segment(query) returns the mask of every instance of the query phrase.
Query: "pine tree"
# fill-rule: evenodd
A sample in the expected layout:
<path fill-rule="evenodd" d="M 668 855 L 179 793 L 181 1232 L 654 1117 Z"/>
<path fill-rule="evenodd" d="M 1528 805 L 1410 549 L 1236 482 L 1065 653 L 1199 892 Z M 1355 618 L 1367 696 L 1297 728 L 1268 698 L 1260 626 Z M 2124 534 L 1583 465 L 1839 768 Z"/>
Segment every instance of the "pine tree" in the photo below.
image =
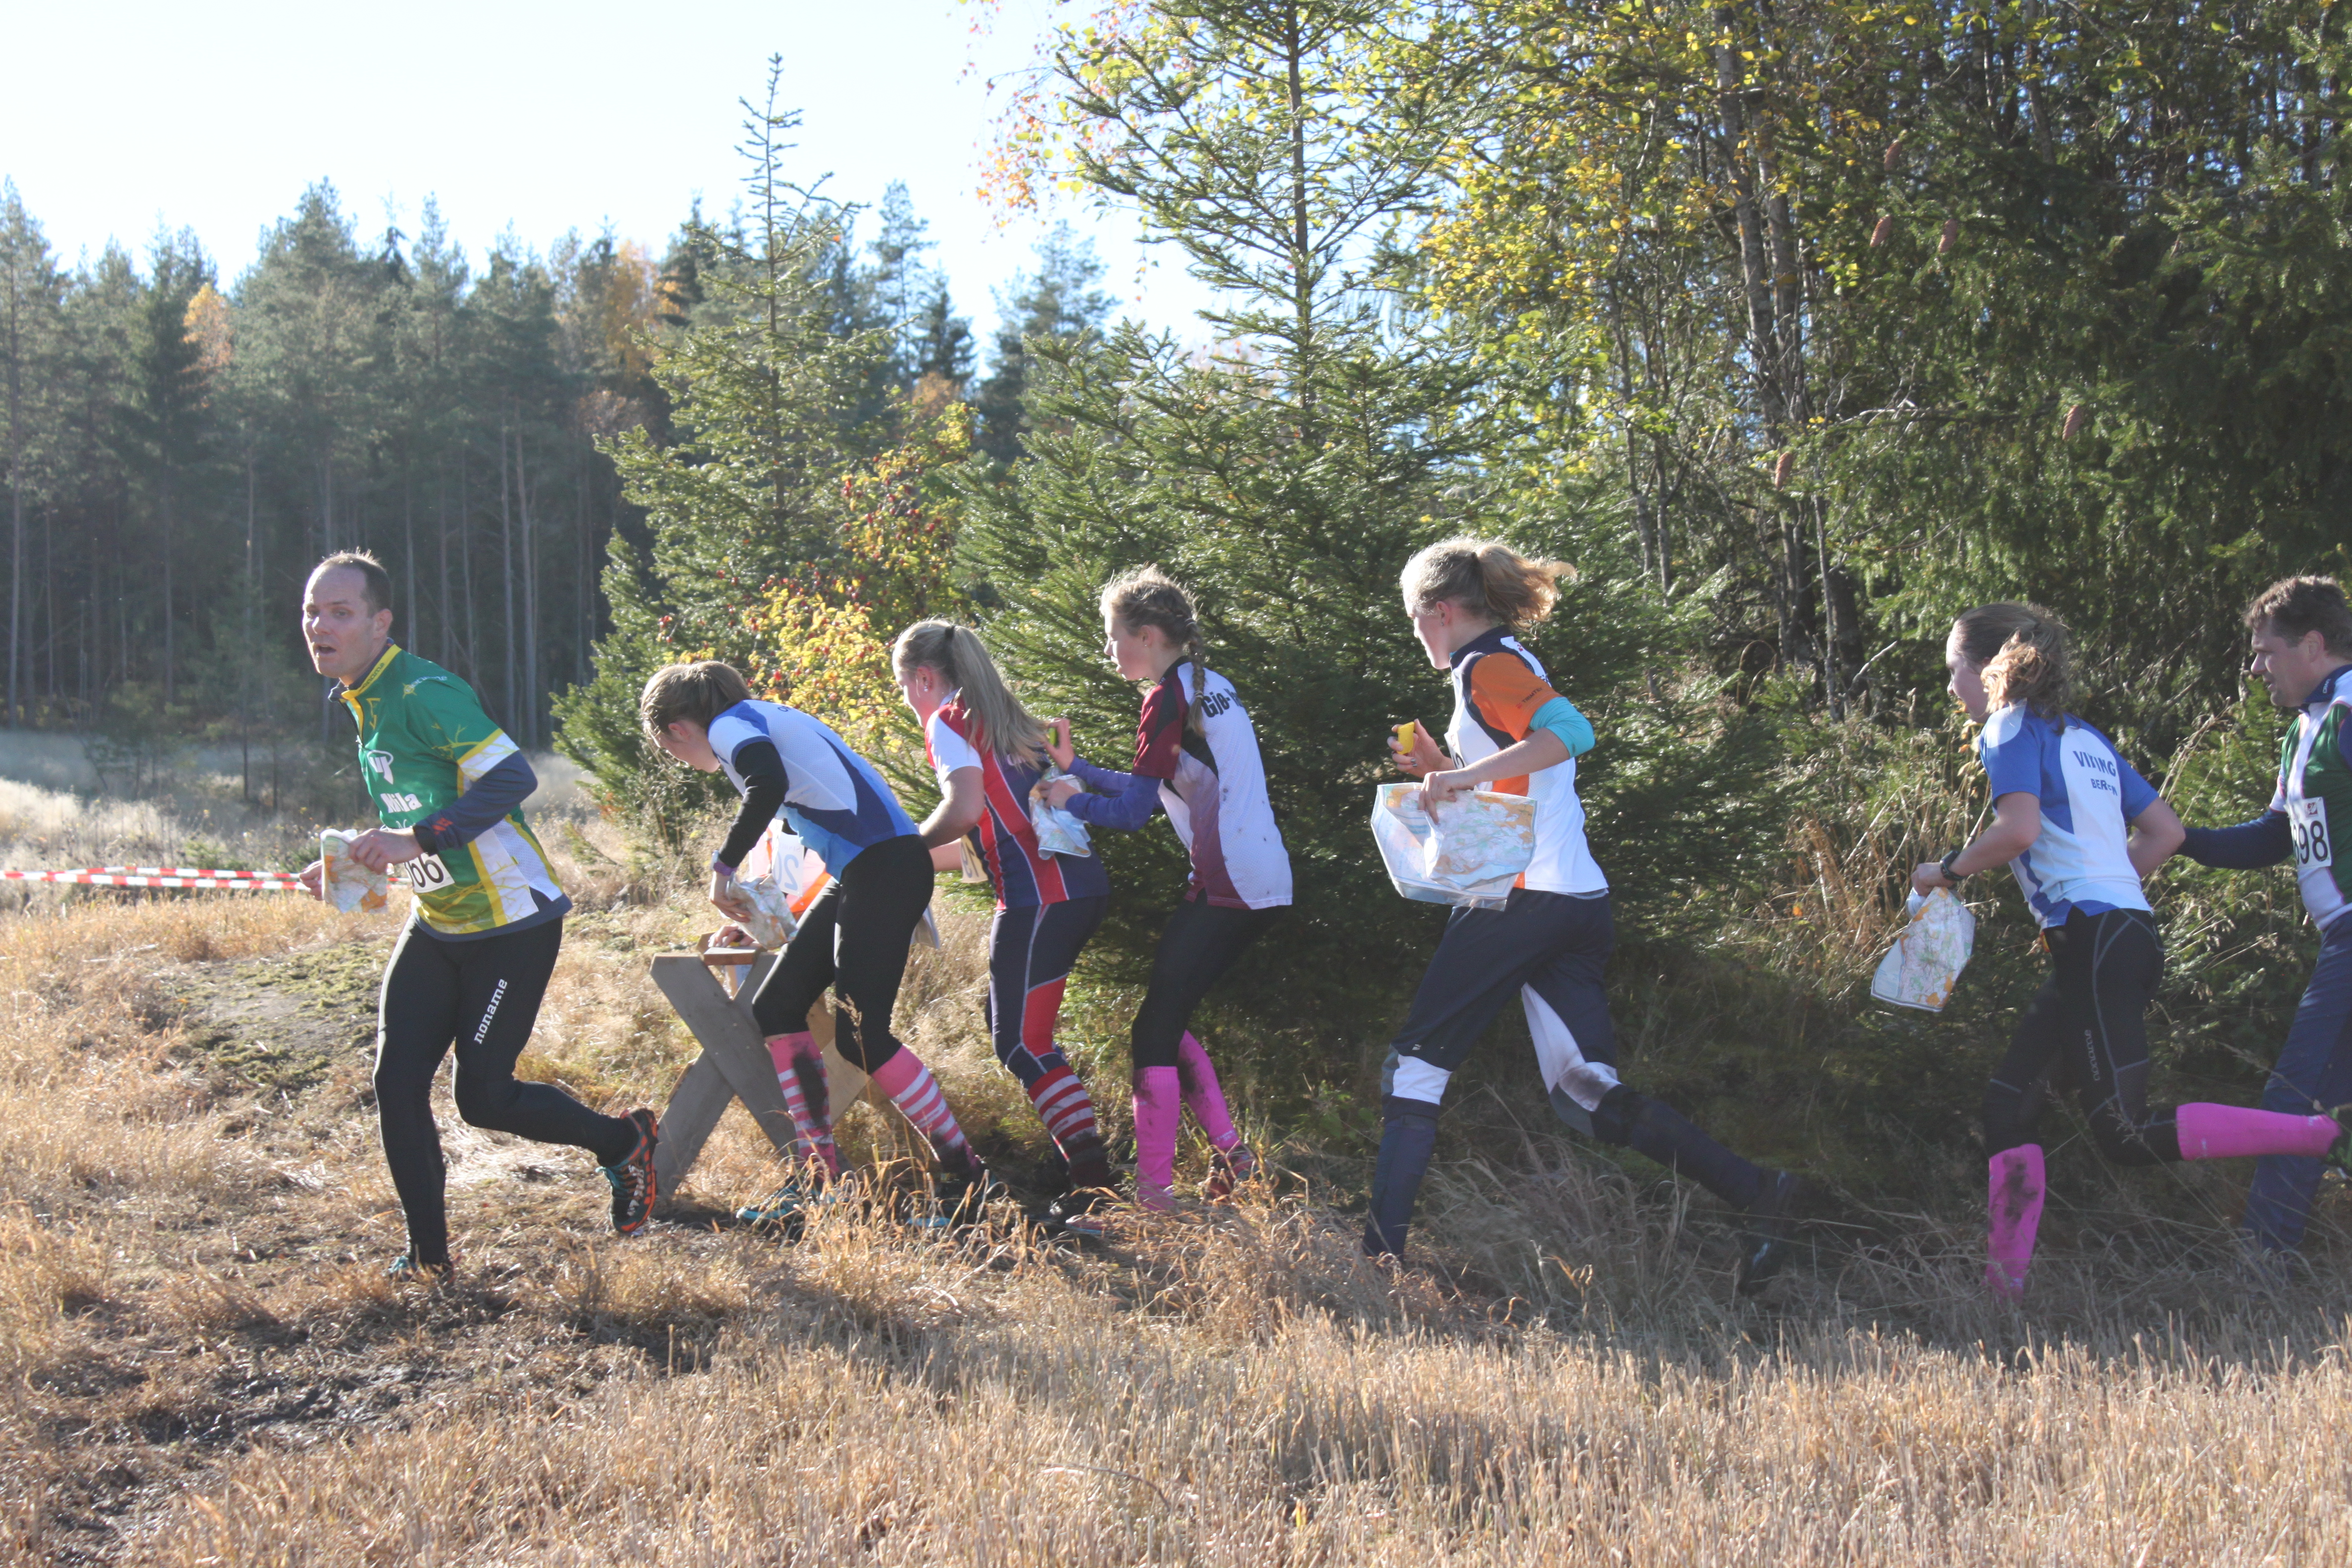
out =
<path fill-rule="evenodd" d="M 0 184 L 0 353 L 5 404 L 9 558 L 7 718 L 11 727 L 22 723 L 26 683 L 25 621 L 28 606 L 27 507 L 39 504 L 39 480 L 36 476 L 52 419 L 47 391 L 54 386 L 54 365 L 61 346 L 64 279 L 52 260 L 45 237 L 24 206 L 13 180 Z"/>

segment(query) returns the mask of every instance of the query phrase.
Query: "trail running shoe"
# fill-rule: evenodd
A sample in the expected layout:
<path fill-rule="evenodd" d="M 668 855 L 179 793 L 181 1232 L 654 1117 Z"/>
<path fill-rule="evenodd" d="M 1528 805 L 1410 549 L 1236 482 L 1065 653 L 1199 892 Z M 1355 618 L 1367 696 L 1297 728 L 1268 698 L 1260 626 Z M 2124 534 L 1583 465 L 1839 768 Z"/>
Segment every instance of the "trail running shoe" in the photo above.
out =
<path fill-rule="evenodd" d="M 1105 1233 L 1105 1223 L 1097 1209 L 1107 1194 L 1102 1188 L 1081 1188 L 1071 1191 L 1054 1200 L 1045 1210 L 1042 1223 L 1049 1234 L 1066 1235 L 1084 1240 L 1101 1240 Z"/>
<path fill-rule="evenodd" d="M 1135 1205 L 1141 1211 L 1153 1214 L 1170 1214 L 1175 1212 L 1177 1205 L 1174 1194 L 1171 1188 L 1144 1183 L 1139 1179 L 1135 1190 Z"/>
<path fill-rule="evenodd" d="M 1255 1177 L 1258 1170 L 1258 1160 L 1246 1144 L 1236 1143 L 1231 1150 L 1213 1152 L 1210 1173 L 1202 1188 L 1202 1197 L 1212 1203 L 1228 1203 L 1236 1186 Z"/>
<path fill-rule="evenodd" d="M 1787 1172 L 1771 1172 L 1759 1196 L 1744 1212 L 1743 1255 L 1735 1269 L 1735 1286 L 1739 1294 L 1755 1295 L 1785 1265 L 1792 1250 L 1793 1208 L 1803 1189 L 1803 1182 Z"/>
<path fill-rule="evenodd" d="M 737 1221 L 754 1226 L 781 1225 L 800 1216 L 815 1196 L 798 1176 L 793 1176 L 761 1201 L 739 1207 L 734 1213 Z"/>
<path fill-rule="evenodd" d="M 928 1212 L 918 1209 L 910 1215 L 908 1223 L 916 1229 L 940 1231 L 978 1223 L 988 1202 L 1007 1195 L 1007 1189 L 989 1173 L 976 1158 L 969 1173 L 936 1173 L 933 1178 L 933 1197 Z"/>
<path fill-rule="evenodd" d="M 404 1252 L 393 1260 L 385 1271 L 386 1278 L 395 1285 L 418 1285 L 429 1289 L 438 1289 L 447 1283 L 453 1276 L 454 1265 L 446 1262 L 438 1265 L 422 1264 L 415 1261 L 411 1254 Z"/>
<path fill-rule="evenodd" d="M 642 1108 L 628 1112 L 625 1119 L 635 1125 L 640 1135 L 637 1146 L 618 1163 L 599 1168 L 613 1187 L 612 1223 L 616 1233 L 632 1236 L 646 1226 L 657 1198 L 657 1185 L 653 1159 L 657 1140 L 657 1123 L 654 1111 Z"/>

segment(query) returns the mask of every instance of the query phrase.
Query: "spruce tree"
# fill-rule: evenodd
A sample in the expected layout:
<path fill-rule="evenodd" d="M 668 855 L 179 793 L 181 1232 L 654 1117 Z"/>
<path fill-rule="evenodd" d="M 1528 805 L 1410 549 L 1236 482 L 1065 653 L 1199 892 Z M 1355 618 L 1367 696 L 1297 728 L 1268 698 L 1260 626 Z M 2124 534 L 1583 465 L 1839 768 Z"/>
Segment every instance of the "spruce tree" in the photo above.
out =
<path fill-rule="evenodd" d="M 839 261 L 844 251 L 837 212 L 792 184 L 785 166 L 798 114 L 775 107 L 781 61 L 772 61 L 764 105 L 745 104 L 746 203 L 732 226 L 694 226 L 688 235 L 702 299 L 652 369 L 669 404 L 677 444 L 660 446 L 642 428 L 598 442 L 617 468 L 625 499 L 644 510 L 650 548 L 614 537 L 603 580 L 613 627 L 597 644 L 594 678 L 558 700 L 558 749 L 593 773 L 607 795 L 671 837 L 683 827 L 682 809 L 695 793 L 646 745 L 636 720 L 636 693 L 654 668 L 685 658 L 735 657 L 753 643 L 742 621 L 769 583 L 835 552 L 839 481 L 870 436 L 859 416 L 874 364 L 887 362 L 882 333 L 870 329 L 842 336 Z"/>
<path fill-rule="evenodd" d="M 1139 695 L 1103 663 L 1097 590 L 1117 572 L 1154 562 L 1193 587 L 1215 668 L 1234 680 L 1256 725 L 1272 798 L 1296 873 L 1297 904 L 1282 932 L 1219 995 L 1260 1026 L 1340 1035 L 1385 1016 L 1433 918 L 1388 889 L 1367 830 L 1372 786 L 1388 774 L 1383 736 L 1406 717 L 1442 723 L 1449 699 L 1412 637 L 1398 598 L 1398 574 L 1413 547 L 1482 516 L 1482 487 L 1446 417 L 1462 393 L 1452 371 L 1396 330 L 1357 268 L 1384 228 L 1423 199 L 1422 167 L 1361 126 L 1347 82 L 1367 47 L 1366 17 L 1347 6 L 1223 0 L 1160 10 L 1139 35 L 1075 45 L 1061 63 L 1075 104 L 1099 133 L 1077 140 L 1085 179 L 1134 201 L 1223 302 L 1207 321 L 1224 340 L 1204 355 L 1127 323 L 1105 338 L 1025 336 L 1024 460 L 1003 482 L 974 473 L 964 553 L 990 637 L 1039 712 L 1070 712 L 1082 750 L 1113 766 L 1126 762 Z M 1096 952 L 1124 978 L 1140 977 L 1161 917 L 1185 879 L 1181 848 L 1165 829 L 1097 837 L 1123 894 Z"/>
<path fill-rule="evenodd" d="M 1002 321 L 995 336 L 991 371 L 974 399 L 980 423 L 979 446 L 999 463 L 1011 464 L 1024 454 L 1024 400 L 1032 374 L 1034 340 L 1061 342 L 1106 327 L 1117 301 L 1097 287 L 1104 271 L 1089 240 L 1079 238 L 1065 221 L 1045 231 L 1034 247 L 1034 269 L 996 296 Z"/>

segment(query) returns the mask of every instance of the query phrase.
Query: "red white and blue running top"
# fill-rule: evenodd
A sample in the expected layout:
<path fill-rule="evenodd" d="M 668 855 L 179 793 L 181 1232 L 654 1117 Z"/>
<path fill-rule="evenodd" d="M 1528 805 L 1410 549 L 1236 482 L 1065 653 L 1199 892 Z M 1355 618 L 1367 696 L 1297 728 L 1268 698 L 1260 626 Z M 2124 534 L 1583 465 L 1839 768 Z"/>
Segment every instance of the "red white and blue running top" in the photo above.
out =
<path fill-rule="evenodd" d="M 1559 735 L 1570 754 L 1561 763 L 1528 774 L 1491 781 L 1479 787 L 1496 793 L 1527 796 L 1536 802 L 1536 844 L 1531 860 L 1515 885 L 1531 890 L 1589 897 L 1605 893 L 1609 887 L 1587 844 L 1584 811 L 1575 787 L 1576 758 L 1592 746 L 1595 738 L 1589 721 L 1549 685 L 1542 665 L 1513 636 L 1496 626 L 1454 650 L 1451 668 L 1455 703 L 1446 737 L 1448 749 L 1466 768 L 1545 729 Z"/>
<path fill-rule="evenodd" d="M 709 742 L 732 784 L 745 795 L 746 806 L 719 858 L 730 867 L 738 865 L 772 816 L 779 815 L 836 877 L 865 847 L 918 831 L 878 772 L 820 720 L 789 706 L 755 700 L 735 704 L 718 714 L 709 726 Z"/>
<path fill-rule="evenodd" d="M 1165 809 L 1189 853 L 1192 873 L 1187 897 L 1222 907 L 1256 909 L 1287 906 L 1293 899 L 1288 857 L 1272 812 L 1255 731 L 1230 680 L 1211 671 L 1203 681 L 1190 660 L 1178 660 L 1144 699 L 1131 773 L 1118 773 L 1076 759 L 1072 774 L 1105 795 L 1074 795 L 1066 808 L 1087 823 L 1132 831 L 1148 821 L 1154 806 Z M 1193 733 L 1187 724 L 1191 691 L 1202 693 L 1204 734 Z"/>
<path fill-rule="evenodd" d="M 961 768 L 977 768 L 981 773 L 986 808 L 969 836 L 983 859 L 1000 909 L 1028 908 L 1109 894 L 1108 876 L 1098 856 L 1045 855 L 1039 848 L 1034 825 L 1030 816 L 1031 792 L 1045 770 L 1006 753 L 982 751 L 975 742 L 976 721 L 960 701 L 960 693 L 951 693 L 925 724 L 926 749 L 944 795 L 951 773 Z"/>
<path fill-rule="evenodd" d="M 2011 794 L 2032 794 L 2039 803 L 2042 828 L 2034 844 L 2010 862 L 2013 876 L 2043 929 L 2060 926 L 2075 909 L 2095 915 L 2116 910 L 2149 910 L 2139 877 L 2127 856 L 2128 824 L 2157 800 L 2157 793 L 2102 733 L 2069 713 L 2053 723 L 2014 703 L 1991 712 L 1977 742 L 1977 752 L 1989 778 L 1993 800 Z"/>

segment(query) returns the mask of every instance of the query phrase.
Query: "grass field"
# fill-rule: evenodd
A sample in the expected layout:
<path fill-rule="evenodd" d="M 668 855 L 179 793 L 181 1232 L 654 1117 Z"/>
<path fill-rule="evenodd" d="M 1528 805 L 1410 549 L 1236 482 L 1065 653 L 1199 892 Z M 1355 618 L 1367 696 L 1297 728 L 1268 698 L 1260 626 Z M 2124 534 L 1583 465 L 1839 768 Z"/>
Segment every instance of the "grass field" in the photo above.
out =
<path fill-rule="evenodd" d="M 1272 1137 L 1279 1173 L 1231 1206 L 1124 1226 L 1099 1250 L 1041 1246 L 1010 1216 L 945 1244 L 854 1215 L 825 1221 L 792 1248 L 713 1220 L 767 1176 L 763 1142 L 735 1112 L 706 1152 L 677 1220 L 619 1241 L 585 1156 L 466 1130 L 440 1100 L 462 1277 L 438 1294 L 384 1282 L 401 1228 L 375 1143 L 367 1079 L 374 984 L 400 913 L 355 921 L 287 897 L 131 900 L 37 892 L 0 919 L 0 1561 L 192 1564 L 1276 1563 L 2287 1563 L 2332 1561 L 2352 1546 L 2352 1378 L 2340 1227 L 2323 1226 L 2311 1280 L 2268 1287 L 2235 1267 L 2225 1226 L 2243 1171 L 2123 1174 L 2054 1200 L 2029 1309 L 1996 1310 L 1979 1296 L 1980 1243 L 1969 1211 L 1888 1215 L 1854 1192 L 1825 1193 L 1805 1260 L 1759 1302 L 1730 1293 L 1728 1226 L 1704 1199 L 1475 1104 L 1450 1132 L 1426 1262 L 1384 1271 L 1354 1253 L 1360 1150 Z M 660 1100 L 693 1051 L 646 977 L 646 959 L 710 923 L 688 889 L 638 874 L 603 828 L 551 830 L 580 906 L 527 1068 L 610 1109 Z M 981 919 L 960 910 L 911 981 L 901 1026 L 1016 1175 L 1036 1151 L 1034 1122 L 974 1027 Z M 91 850 L 170 825 L 85 820 L 26 796 L 13 831 Z M 845 1140 L 866 1158 L 904 1154 L 896 1120 L 860 1106 Z"/>

